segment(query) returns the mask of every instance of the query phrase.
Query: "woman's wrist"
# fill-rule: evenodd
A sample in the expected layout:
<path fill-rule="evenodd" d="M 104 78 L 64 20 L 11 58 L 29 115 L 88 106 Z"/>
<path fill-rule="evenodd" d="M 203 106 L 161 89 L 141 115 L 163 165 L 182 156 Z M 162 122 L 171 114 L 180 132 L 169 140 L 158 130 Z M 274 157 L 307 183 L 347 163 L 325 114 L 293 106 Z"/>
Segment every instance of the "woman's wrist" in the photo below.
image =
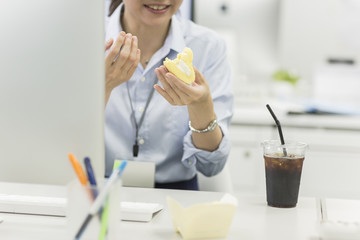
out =
<path fill-rule="evenodd" d="M 113 89 L 114 89 L 107 81 L 105 84 L 105 105 L 106 105 Z"/>
<path fill-rule="evenodd" d="M 107 79 L 105 82 L 105 89 L 106 91 L 111 93 L 111 92 L 115 87 L 114 81 L 110 80 Z"/>
<path fill-rule="evenodd" d="M 199 102 L 195 104 L 188 105 L 189 118 L 191 126 L 190 128 L 192 132 L 192 139 L 193 143 L 196 148 L 201 149 L 208 151 L 213 151 L 217 149 L 222 139 L 222 133 L 218 125 L 215 112 L 214 111 L 212 98 L 210 96 L 207 101 Z"/>
<path fill-rule="evenodd" d="M 210 95 L 206 101 L 196 102 L 188 105 L 188 108 L 189 118 L 191 122 L 191 126 L 196 129 L 206 129 L 209 125 L 210 122 L 214 121 L 215 118 L 216 120 L 216 116 L 213 107 L 213 102 L 211 97 Z"/>

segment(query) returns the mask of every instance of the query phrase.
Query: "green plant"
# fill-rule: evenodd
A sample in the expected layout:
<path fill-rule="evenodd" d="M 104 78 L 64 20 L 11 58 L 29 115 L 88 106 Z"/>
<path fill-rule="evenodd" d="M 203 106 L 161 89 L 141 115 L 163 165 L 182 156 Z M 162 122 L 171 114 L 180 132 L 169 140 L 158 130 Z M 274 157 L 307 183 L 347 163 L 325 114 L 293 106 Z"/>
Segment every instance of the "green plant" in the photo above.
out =
<path fill-rule="evenodd" d="M 298 81 L 300 78 L 300 76 L 293 74 L 289 73 L 289 71 L 281 69 L 277 71 L 272 75 L 272 76 L 274 80 L 278 81 L 282 81 L 287 82 L 295 86 Z"/>

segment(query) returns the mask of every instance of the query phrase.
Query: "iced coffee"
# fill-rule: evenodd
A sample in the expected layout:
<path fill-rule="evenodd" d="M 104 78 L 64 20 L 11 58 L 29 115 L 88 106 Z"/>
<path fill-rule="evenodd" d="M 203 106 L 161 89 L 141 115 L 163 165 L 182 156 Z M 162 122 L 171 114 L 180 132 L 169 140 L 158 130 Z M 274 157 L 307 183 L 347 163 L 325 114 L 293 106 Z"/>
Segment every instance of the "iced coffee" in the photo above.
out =
<path fill-rule="evenodd" d="M 269 206 L 285 208 L 295 207 L 297 203 L 300 184 L 303 163 L 305 156 L 305 151 L 308 146 L 304 143 L 291 142 L 282 146 L 278 141 L 272 140 L 274 141 L 267 141 L 263 142 L 265 166 L 266 184 L 267 202 Z"/>

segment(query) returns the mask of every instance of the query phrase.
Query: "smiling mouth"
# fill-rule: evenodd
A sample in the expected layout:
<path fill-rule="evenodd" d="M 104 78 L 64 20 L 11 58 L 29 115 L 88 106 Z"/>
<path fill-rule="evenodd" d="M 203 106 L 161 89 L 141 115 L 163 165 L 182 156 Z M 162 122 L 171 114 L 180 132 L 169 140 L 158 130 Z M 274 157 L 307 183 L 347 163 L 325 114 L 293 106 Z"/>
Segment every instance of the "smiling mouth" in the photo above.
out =
<path fill-rule="evenodd" d="M 170 7 L 169 5 L 145 5 L 145 7 L 155 11 L 161 11 L 166 9 Z"/>

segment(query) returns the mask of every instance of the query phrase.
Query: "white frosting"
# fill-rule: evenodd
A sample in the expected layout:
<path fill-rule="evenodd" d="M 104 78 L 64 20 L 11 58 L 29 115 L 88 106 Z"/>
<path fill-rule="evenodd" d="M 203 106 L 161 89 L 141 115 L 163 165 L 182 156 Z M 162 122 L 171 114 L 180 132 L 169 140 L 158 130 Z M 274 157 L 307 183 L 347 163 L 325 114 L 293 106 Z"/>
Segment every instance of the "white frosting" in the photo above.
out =
<path fill-rule="evenodd" d="M 188 76 L 192 75 L 191 74 L 191 70 L 186 64 L 183 60 L 180 59 L 178 64 L 177 65 L 178 68 Z"/>

